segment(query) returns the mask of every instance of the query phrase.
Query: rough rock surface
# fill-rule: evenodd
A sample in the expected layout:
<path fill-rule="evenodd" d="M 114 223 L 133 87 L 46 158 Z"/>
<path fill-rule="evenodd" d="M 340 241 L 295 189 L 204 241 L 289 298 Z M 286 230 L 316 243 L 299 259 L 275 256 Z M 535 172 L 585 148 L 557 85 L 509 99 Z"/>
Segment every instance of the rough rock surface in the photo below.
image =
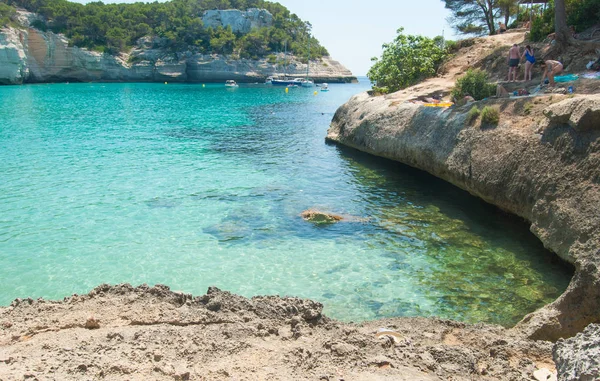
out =
<path fill-rule="evenodd" d="M 241 82 L 262 82 L 268 77 L 284 71 L 265 59 L 256 60 L 236 59 L 223 55 L 197 54 L 188 51 L 174 53 L 167 49 L 164 41 L 159 38 L 144 37 L 139 40 L 136 47 L 128 54 L 113 55 L 96 52 L 69 46 L 68 39 L 63 36 L 50 32 L 44 32 L 28 26 L 38 15 L 19 10 L 17 17 L 25 25 L 19 29 L 10 27 L 0 29 L 0 84 L 16 84 L 42 82 L 80 81 L 85 82 L 91 81 L 210 82 L 223 82 L 229 78 Z M 357 80 L 348 69 L 330 57 L 311 61 L 309 71 L 311 77 L 318 82 L 349 82 Z M 247 12 L 233 11 L 215 11 L 221 21 L 230 22 L 244 29 L 262 26 L 272 22 L 272 17 L 266 10 L 252 9 Z M 289 76 L 305 77 L 306 66 L 288 55 L 289 64 L 286 71 Z M 278 59 L 283 62 L 283 52 Z"/>
<path fill-rule="evenodd" d="M 531 222 L 531 230 L 547 247 L 575 266 L 575 275 L 567 290 L 553 303 L 525 317 L 516 328 L 530 337 L 553 340 L 574 335 L 591 323 L 600 321 L 600 164 L 600 129 L 596 127 L 599 121 L 595 117 L 600 103 L 600 95 L 581 96 L 572 98 L 554 95 L 550 102 L 564 101 L 549 106 L 541 117 L 533 121 L 516 115 L 507 116 L 502 110 L 500 124 L 496 127 L 469 125 L 466 116 L 472 105 L 451 109 L 424 107 L 416 104 L 399 102 L 393 97 L 372 97 L 364 93 L 354 97 L 337 110 L 327 136 L 329 140 L 416 167 L 448 181 L 505 210 L 520 216 Z M 528 107 L 528 112 L 544 106 L 525 100 L 490 100 L 477 106 L 490 105 L 504 110 Z"/>
<path fill-rule="evenodd" d="M 402 380 L 408 381 L 451 380 L 530 380 L 538 367 L 554 370 L 551 356 L 552 344 L 544 341 L 535 341 L 512 335 L 502 327 L 479 324 L 473 326 L 455 322 L 421 318 L 386 319 L 358 325 L 337 322 L 321 315 L 322 305 L 308 300 L 271 296 L 248 299 L 212 288 L 201 297 L 170 291 L 167 286 L 141 287 L 101 285 L 86 295 L 68 297 L 61 301 L 17 299 L 8 307 L 0 307 L 0 379 L 76 380 L 89 379 L 136 380 Z M 380 327 L 394 331 L 398 335 L 376 335 Z"/>
<path fill-rule="evenodd" d="M 583 381 L 591 381 L 600 380 L 600 325 L 594 324 L 590 324 L 584 331 L 569 339 L 565 340 L 559 340 L 555 345 L 553 349 L 553 357 L 557 367 L 559 381 L 572 381 L 576 380 Z"/>
<path fill-rule="evenodd" d="M 233 33 L 238 33 L 247 34 L 253 29 L 273 26 L 273 17 L 271 13 L 264 9 L 251 8 L 246 11 L 236 10 L 237 9 L 225 10 L 211 10 L 205 11 L 202 17 L 202 20 L 205 27 L 211 27 L 215 29 L 220 26 L 224 28 L 231 27 Z"/>

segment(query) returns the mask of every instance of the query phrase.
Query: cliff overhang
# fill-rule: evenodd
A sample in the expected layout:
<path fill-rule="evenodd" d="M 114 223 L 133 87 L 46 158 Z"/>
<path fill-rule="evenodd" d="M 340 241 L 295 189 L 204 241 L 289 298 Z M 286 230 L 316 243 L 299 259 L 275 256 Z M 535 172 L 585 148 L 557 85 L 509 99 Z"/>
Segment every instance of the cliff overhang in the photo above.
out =
<path fill-rule="evenodd" d="M 600 216 L 597 212 L 600 206 L 600 124 L 598 118 L 600 95 L 540 97 L 540 101 L 527 98 L 523 100 L 499 99 L 480 103 L 500 109 L 501 120 L 497 127 L 468 123 L 468 113 L 473 104 L 449 109 L 428 107 L 410 103 L 400 103 L 391 96 L 373 97 L 363 92 L 337 110 L 327 136 L 327 140 L 409 165 L 437 176 L 504 210 L 522 217 L 531 223 L 531 230 L 545 246 L 575 267 L 575 274 L 567 290 L 554 302 L 527 316 L 513 329 L 531 338 L 552 340 L 575 335 L 591 323 L 600 321 Z M 528 114 L 537 110 L 537 117 L 519 117 L 519 113 Z"/>

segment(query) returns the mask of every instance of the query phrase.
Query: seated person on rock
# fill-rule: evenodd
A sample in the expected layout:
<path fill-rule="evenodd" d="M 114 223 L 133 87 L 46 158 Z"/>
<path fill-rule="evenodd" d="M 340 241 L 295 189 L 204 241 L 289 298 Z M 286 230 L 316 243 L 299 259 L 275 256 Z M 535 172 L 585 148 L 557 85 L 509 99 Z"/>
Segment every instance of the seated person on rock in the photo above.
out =
<path fill-rule="evenodd" d="M 496 93 L 496 97 L 499 98 L 508 97 L 509 95 L 508 91 L 501 85 L 499 84 L 498 83 Z"/>
<path fill-rule="evenodd" d="M 501 22 L 497 23 L 499 24 L 499 33 L 503 33 L 506 32 L 507 28 L 505 24 Z"/>

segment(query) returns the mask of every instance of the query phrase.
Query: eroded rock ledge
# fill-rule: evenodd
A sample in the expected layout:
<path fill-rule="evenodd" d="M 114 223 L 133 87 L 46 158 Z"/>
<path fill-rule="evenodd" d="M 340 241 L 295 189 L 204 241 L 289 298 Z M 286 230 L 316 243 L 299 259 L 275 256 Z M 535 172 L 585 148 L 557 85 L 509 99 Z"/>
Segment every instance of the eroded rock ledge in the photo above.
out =
<path fill-rule="evenodd" d="M 232 380 L 422 380 L 530 380 L 536 368 L 554 369 L 551 343 L 523 338 L 501 327 L 481 324 L 471 325 L 435 319 L 415 318 L 386 319 L 357 325 L 337 322 L 322 315 L 322 304 L 308 300 L 273 296 L 246 298 L 211 287 L 203 297 L 171 291 L 165 285 L 133 287 L 123 283 L 115 286 L 101 285 L 86 295 L 75 295 L 60 301 L 17 299 L 8 307 L 0 307 L 0 379 L 78 380 L 84 379 L 139 380 Z M 392 330 L 396 335 L 376 335 L 380 327 Z"/>
<path fill-rule="evenodd" d="M 529 337 L 551 340 L 575 335 L 591 323 L 600 321 L 600 168 L 600 95 L 547 97 L 541 100 L 492 100 L 477 106 L 490 105 L 501 109 L 501 120 L 498 126 L 469 125 L 466 116 L 472 105 L 449 109 L 427 107 L 395 101 L 392 97 L 372 97 L 365 93 L 354 97 L 337 110 L 326 139 L 372 154 L 401 162 L 426 171 L 472 193 L 484 200 L 531 222 L 531 231 L 551 250 L 575 266 L 575 274 L 567 290 L 556 301 L 525 317 L 514 330 Z"/>

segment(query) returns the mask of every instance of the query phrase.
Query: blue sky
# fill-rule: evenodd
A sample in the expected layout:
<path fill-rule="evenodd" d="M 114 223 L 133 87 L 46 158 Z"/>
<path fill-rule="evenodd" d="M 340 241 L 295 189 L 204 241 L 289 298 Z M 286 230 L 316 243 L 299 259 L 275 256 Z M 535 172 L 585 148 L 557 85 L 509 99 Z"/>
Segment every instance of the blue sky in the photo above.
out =
<path fill-rule="evenodd" d="M 444 34 L 446 38 L 456 38 L 446 20 L 449 13 L 444 7 L 444 2 L 440 0 L 369 0 L 277 0 L 303 20 L 311 22 L 313 26 L 313 34 L 328 50 L 334 59 L 338 60 L 356 75 L 365 75 L 371 65 L 371 57 L 380 57 L 382 52 L 382 44 L 394 41 L 398 27 L 404 27 L 407 34 L 418 34 L 431 37 Z"/>
<path fill-rule="evenodd" d="M 313 34 L 328 50 L 332 57 L 351 70 L 354 75 L 361 76 L 366 74 L 371 65 L 371 57 L 380 57 L 382 52 L 382 44 L 390 42 L 395 38 L 397 29 L 403 26 L 407 34 L 417 34 L 432 37 L 443 34 L 448 38 L 455 38 L 452 30 L 446 22 L 446 18 L 449 14 L 441 0 L 313 0 L 277 0 L 304 21 L 309 21 L 313 26 Z M 104 0 L 105 3 L 130 3 L 136 0 Z M 74 0 L 83 3 L 90 2 L 85 0 Z"/>

